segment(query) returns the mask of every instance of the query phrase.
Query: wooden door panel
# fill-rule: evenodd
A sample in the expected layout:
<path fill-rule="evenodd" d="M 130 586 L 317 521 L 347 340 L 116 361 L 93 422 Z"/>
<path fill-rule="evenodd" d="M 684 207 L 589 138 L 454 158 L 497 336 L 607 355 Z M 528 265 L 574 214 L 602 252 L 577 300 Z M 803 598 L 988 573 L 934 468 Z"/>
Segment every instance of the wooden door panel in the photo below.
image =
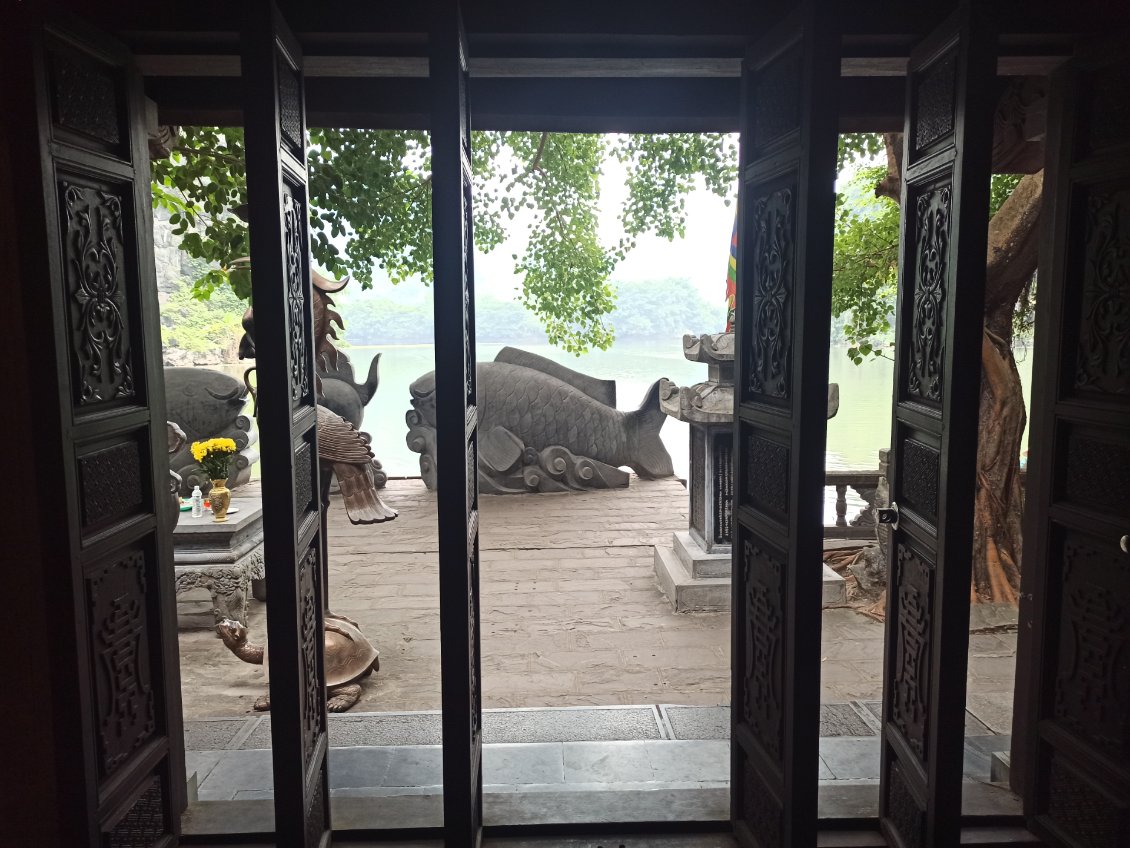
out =
<path fill-rule="evenodd" d="M 482 837 L 482 747 L 479 600 L 479 525 L 477 475 L 477 398 L 475 349 L 471 147 L 466 40 L 458 2 L 440 3 L 430 39 L 433 259 L 435 294 L 435 333 L 441 648 L 445 844 L 452 847 L 480 845 Z"/>
<path fill-rule="evenodd" d="M 959 836 L 977 424 L 988 202 L 995 39 L 987 23 L 963 8 L 912 51 L 908 76 L 896 337 L 895 403 L 892 429 L 891 496 L 898 509 L 898 524 L 893 528 L 888 579 L 880 801 L 881 827 L 890 842 L 907 847 L 956 844 Z"/>
<path fill-rule="evenodd" d="M 1130 344 L 1127 333 L 1130 299 L 1130 131 L 1125 119 L 1130 100 L 1124 83 L 1130 70 L 1123 45 L 1093 46 L 1052 75 L 1045 205 L 1034 370 L 1017 688 L 1014 753 L 1024 765 L 1020 784 L 1031 829 L 1050 845 L 1127 846 L 1130 826 L 1130 552 L 1130 453 Z"/>
<path fill-rule="evenodd" d="M 21 86 L 29 70 L 34 90 L 7 119 L 38 138 L 38 168 L 18 176 L 29 190 L 37 179 L 40 196 L 26 199 L 26 215 L 41 215 L 41 229 L 27 246 L 47 269 L 43 280 L 23 280 L 29 304 L 42 311 L 44 379 L 58 384 L 56 409 L 43 408 L 44 427 L 62 436 L 42 458 L 43 486 L 65 493 L 65 507 L 52 518 L 67 553 L 44 560 L 46 584 L 52 586 L 65 650 L 55 655 L 56 670 L 71 688 L 53 693 L 62 702 L 54 722 L 74 733 L 72 761 L 56 791 L 75 802 L 59 829 L 77 844 L 167 846 L 176 844 L 185 799 L 171 538 L 165 523 L 167 475 L 159 320 L 152 248 L 150 178 L 141 79 L 126 48 L 77 21 L 22 8 L 8 22 L 20 35 L 11 42 L 21 73 L 12 84 Z"/>
<path fill-rule="evenodd" d="M 746 846 L 815 845 L 819 727 L 822 497 L 826 422 L 838 64 L 838 38 L 810 3 L 753 46 L 744 63 L 737 314 L 735 475 L 738 482 L 734 514 L 731 814 L 739 841 Z"/>
<path fill-rule="evenodd" d="M 241 41 L 257 375 L 263 482 L 265 556 L 272 566 L 267 570 L 269 662 L 276 835 L 278 845 L 311 848 L 330 844 L 327 756 L 328 747 L 323 624 L 325 581 L 317 439 L 309 238 L 302 51 L 273 2 L 255 2 L 248 7 Z"/>

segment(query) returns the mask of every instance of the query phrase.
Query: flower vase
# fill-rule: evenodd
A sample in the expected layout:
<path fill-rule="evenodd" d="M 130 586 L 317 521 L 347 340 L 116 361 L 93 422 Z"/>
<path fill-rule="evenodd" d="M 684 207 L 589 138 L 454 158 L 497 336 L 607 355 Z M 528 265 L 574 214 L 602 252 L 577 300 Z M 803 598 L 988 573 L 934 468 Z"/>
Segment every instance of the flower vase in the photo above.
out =
<path fill-rule="evenodd" d="M 209 494 L 214 522 L 223 522 L 227 521 L 227 512 L 230 506 L 231 496 L 230 490 L 225 485 L 226 479 L 212 480 L 212 487 Z"/>

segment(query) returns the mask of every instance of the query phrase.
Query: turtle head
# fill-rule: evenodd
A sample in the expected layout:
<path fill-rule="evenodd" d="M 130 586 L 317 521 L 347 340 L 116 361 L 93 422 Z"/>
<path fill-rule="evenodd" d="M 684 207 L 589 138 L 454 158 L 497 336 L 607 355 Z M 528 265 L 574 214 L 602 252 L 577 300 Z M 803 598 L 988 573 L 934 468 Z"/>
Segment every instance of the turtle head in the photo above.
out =
<path fill-rule="evenodd" d="M 238 621 L 231 619 L 224 619 L 216 625 L 217 632 L 228 648 L 235 650 L 242 645 L 246 644 L 248 632 L 247 627 Z"/>

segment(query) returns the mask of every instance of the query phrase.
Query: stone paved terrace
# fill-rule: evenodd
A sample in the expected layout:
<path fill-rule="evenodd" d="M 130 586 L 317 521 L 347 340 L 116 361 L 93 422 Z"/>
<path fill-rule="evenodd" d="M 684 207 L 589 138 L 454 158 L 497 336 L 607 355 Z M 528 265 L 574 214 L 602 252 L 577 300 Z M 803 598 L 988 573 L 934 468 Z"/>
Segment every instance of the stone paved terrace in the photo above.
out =
<path fill-rule="evenodd" d="M 677 480 L 645 481 L 633 478 L 629 490 L 522 496 L 483 496 L 481 504 L 481 596 L 483 696 L 484 708 L 676 704 L 711 705 L 729 703 L 730 614 L 726 613 L 675 614 L 657 587 L 653 563 L 653 545 L 669 543 L 671 531 L 686 527 L 687 493 Z M 351 527 L 337 499 L 330 510 L 330 609 L 355 619 L 381 652 L 381 670 L 367 682 L 355 712 L 401 712 L 439 709 L 440 688 L 435 498 L 418 479 L 390 481 L 382 496 L 401 513 L 394 522 L 368 527 Z M 182 595 L 180 639 L 183 700 L 185 719 L 245 715 L 266 687 L 264 668 L 240 663 L 213 633 L 206 593 Z M 866 701 L 880 698 L 883 625 L 850 609 L 823 611 L 823 701 Z M 982 625 L 971 635 L 970 710 L 995 733 L 1009 733 L 1016 634 L 986 611 Z M 265 638 L 265 604 L 251 601 L 251 640 Z"/>

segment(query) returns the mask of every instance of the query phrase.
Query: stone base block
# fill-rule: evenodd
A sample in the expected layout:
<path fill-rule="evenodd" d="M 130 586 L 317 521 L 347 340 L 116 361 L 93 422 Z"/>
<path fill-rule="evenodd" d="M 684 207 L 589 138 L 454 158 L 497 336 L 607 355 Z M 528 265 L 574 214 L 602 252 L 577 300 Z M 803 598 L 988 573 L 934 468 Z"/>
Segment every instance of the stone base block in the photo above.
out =
<path fill-rule="evenodd" d="M 687 532 L 675 533 L 673 547 L 655 546 L 654 563 L 659 586 L 677 612 L 707 612 L 726 611 L 731 608 L 731 594 L 730 557 L 725 555 L 710 555 L 701 550 Z M 821 563 L 823 571 L 822 604 L 826 607 L 846 603 L 846 584 L 843 578 L 825 564 Z"/>
<path fill-rule="evenodd" d="M 654 559 L 656 572 L 660 587 L 674 607 L 676 612 L 711 612 L 730 610 L 731 582 L 729 578 L 697 578 L 693 577 L 673 548 L 656 545 Z"/>
<path fill-rule="evenodd" d="M 707 553 L 687 530 L 673 533 L 673 543 L 674 549 L 680 560 L 694 578 L 729 578 L 731 574 L 731 553 Z"/>
<path fill-rule="evenodd" d="M 1010 777 L 1010 751 L 996 751 L 991 753 L 990 758 L 990 782 L 998 784 L 1008 784 Z"/>

